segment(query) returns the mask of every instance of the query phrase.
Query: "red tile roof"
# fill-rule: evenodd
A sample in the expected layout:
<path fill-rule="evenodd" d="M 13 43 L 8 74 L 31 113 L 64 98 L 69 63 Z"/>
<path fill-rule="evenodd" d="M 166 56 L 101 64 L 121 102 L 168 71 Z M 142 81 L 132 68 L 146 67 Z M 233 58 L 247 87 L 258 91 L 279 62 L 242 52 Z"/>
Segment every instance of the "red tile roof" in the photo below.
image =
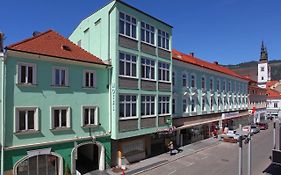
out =
<path fill-rule="evenodd" d="M 93 63 L 104 65 L 106 65 L 102 60 L 86 51 L 72 42 L 68 39 L 62 36 L 56 32 L 52 30 L 48 30 L 48 31 L 14 44 L 7 46 L 7 49 L 10 50 L 29 53 L 33 54 L 37 54 L 41 55 L 54 57 L 71 60 L 84 62 Z"/>
<path fill-rule="evenodd" d="M 270 88 L 272 86 L 279 82 L 280 81 L 274 80 L 270 81 L 269 80 L 266 84 L 266 87 Z"/>
<path fill-rule="evenodd" d="M 195 57 L 187 54 L 185 54 L 174 49 L 173 48 L 172 54 L 173 59 L 184 62 L 188 63 L 204 68 L 219 72 L 225 74 L 239 78 L 244 80 L 249 81 L 249 78 L 247 78 L 243 76 L 239 75 L 233 71 L 225 67 L 221 66 L 217 64 L 208 62 Z"/>
<path fill-rule="evenodd" d="M 269 99 L 281 99 L 281 95 L 280 92 L 277 91 L 269 88 L 267 88 L 267 94 Z"/>

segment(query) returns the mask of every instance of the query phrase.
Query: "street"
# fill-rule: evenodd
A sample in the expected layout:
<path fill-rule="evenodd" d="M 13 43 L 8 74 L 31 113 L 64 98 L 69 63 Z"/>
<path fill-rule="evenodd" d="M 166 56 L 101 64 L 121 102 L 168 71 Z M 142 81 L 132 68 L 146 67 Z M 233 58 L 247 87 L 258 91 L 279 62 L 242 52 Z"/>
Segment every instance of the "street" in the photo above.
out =
<path fill-rule="evenodd" d="M 222 143 L 185 157 L 179 159 L 162 166 L 156 168 L 141 174 L 145 175 L 153 175 L 157 174 L 166 175 L 224 175 L 238 175 L 238 168 L 239 148 L 237 144 L 222 142 Z M 269 129 L 263 130 L 259 133 L 254 135 L 252 141 L 252 175 L 258 175 L 263 174 L 263 171 L 269 166 L 271 162 L 269 158 L 273 144 L 273 126 L 272 121 L 269 125 Z M 243 175 L 247 174 L 248 149 L 248 145 L 243 144 Z"/>

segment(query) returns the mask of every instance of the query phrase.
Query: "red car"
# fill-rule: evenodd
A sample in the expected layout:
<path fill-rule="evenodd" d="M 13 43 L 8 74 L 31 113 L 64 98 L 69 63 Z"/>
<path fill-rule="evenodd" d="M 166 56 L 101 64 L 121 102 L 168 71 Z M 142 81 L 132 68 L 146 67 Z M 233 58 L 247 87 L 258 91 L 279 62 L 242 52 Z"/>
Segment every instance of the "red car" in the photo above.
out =
<path fill-rule="evenodd" d="M 259 127 L 261 130 L 265 130 L 268 129 L 268 124 L 266 123 L 256 123 Z"/>

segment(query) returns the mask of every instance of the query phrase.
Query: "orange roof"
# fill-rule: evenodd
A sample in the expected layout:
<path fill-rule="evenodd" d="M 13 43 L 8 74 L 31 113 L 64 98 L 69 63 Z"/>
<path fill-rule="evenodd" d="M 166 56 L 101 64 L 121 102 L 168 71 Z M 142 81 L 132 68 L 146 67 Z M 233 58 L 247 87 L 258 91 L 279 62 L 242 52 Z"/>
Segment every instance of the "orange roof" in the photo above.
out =
<path fill-rule="evenodd" d="M 281 99 L 281 95 L 278 91 L 268 88 L 267 89 L 267 94 L 269 99 Z"/>
<path fill-rule="evenodd" d="M 279 82 L 280 81 L 274 80 L 270 81 L 269 80 L 266 84 L 266 87 L 270 88 L 272 86 Z"/>
<path fill-rule="evenodd" d="M 105 64 L 102 60 L 86 51 L 72 42 L 68 39 L 62 36 L 56 32 L 52 30 L 48 30 L 48 31 L 14 44 L 7 46 L 7 49 L 10 50 L 29 53 L 33 54 L 37 54 L 47 56 L 55 57 L 63 59 L 67 59 L 71 60 L 98 64 L 105 65 Z"/>
<path fill-rule="evenodd" d="M 227 68 L 214 63 L 211 63 L 200 59 L 190 55 L 186 54 L 183 53 L 173 49 L 172 53 L 173 55 L 173 59 L 180 61 L 182 61 L 188 63 L 204 68 L 219 72 L 225 74 L 239 78 L 244 80 L 249 81 L 249 78 L 247 78 L 243 76 L 239 75 L 233 71 Z"/>

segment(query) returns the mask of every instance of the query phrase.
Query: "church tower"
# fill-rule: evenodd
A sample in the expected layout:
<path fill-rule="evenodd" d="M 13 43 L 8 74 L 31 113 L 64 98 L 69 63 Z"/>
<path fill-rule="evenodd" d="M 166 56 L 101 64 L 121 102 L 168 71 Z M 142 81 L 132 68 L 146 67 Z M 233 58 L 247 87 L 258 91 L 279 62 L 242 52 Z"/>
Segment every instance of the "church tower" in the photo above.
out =
<path fill-rule="evenodd" d="M 271 80 L 271 71 L 270 67 L 268 63 L 268 54 L 267 49 L 264 44 L 263 41 L 261 47 L 260 59 L 258 65 L 258 86 L 262 88 L 266 88 L 266 83 Z"/>

